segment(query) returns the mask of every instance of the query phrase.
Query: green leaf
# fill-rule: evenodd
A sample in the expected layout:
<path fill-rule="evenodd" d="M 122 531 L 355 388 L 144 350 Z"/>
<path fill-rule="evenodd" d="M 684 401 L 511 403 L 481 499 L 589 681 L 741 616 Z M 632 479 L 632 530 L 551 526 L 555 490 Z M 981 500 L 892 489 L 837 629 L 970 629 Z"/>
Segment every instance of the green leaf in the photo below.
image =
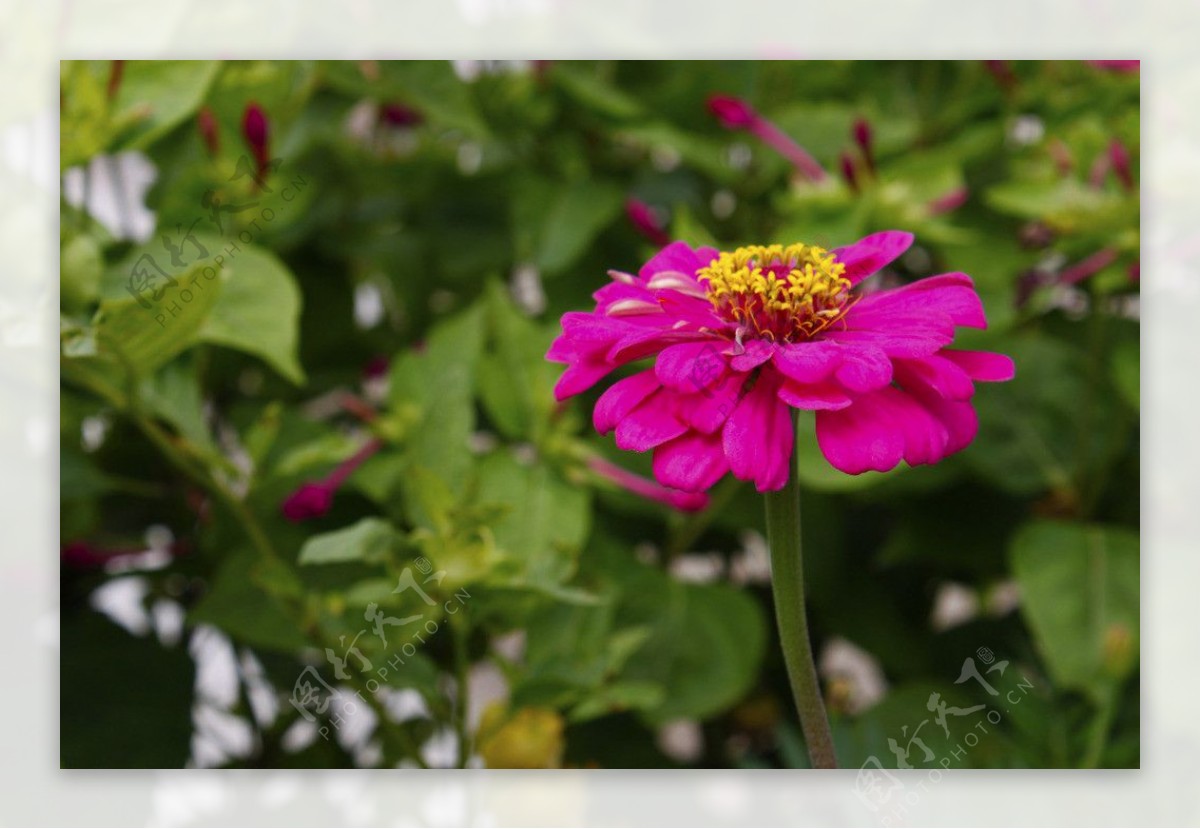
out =
<path fill-rule="evenodd" d="M 352 562 L 379 563 L 387 560 L 400 541 L 399 535 L 392 525 L 378 518 L 368 517 L 340 530 L 313 536 L 304 543 L 297 562 L 302 565 Z"/>
<path fill-rule="evenodd" d="M 1135 410 L 1140 408 L 1140 347 L 1138 342 L 1126 340 L 1120 343 L 1114 348 L 1112 356 L 1112 373 L 1114 384 L 1121 395 Z"/>
<path fill-rule="evenodd" d="M 530 439 L 535 437 L 550 411 L 556 366 L 543 357 L 557 332 L 541 329 L 519 312 L 499 283 L 493 282 L 488 286 L 487 311 L 493 346 L 481 355 L 477 377 L 480 399 L 488 415 L 502 434 L 513 439 Z"/>
<path fill-rule="evenodd" d="M 295 653 L 310 644 L 301 631 L 301 620 L 293 616 L 279 596 L 278 585 L 287 583 L 277 574 L 278 567 L 262 565 L 258 556 L 247 551 L 239 550 L 231 553 L 221 565 L 208 591 L 188 615 L 192 624 L 205 623 L 214 625 L 236 640 L 268 649 Z"/>
<path fill-rule="evenodd" d="M 172 285 L 161 277 L 155 276 L 154 290 L 162 291 L 157 299 L 149 291 L 139 294 L 146 307 L 132 297 L 102 300 L 95 319 L 96 339 L 101 354 L 111 356 L 127 370 L 138 376 L 146 376 L 198 341 L 203 327 L 224 288 L 225 271 L 204 263 L 194 263 L 171 278 L 176 282 Z M 126 261 L 137 262 L 140 254 L 136 251 Z"/>
<path fill-rule="evenodd" d="M 624 680 L 642 680 L 660 685 L 667 691 L 662 704 L 646 713 L 651 722 L 660 725 L 679 718 L 704 719 L 735 704 L 750 690 L 757 678 L 766 643 L 766 627 L 761 606 L 747 594 L 726 586 L 683 584 L 663 577 L 656 593 L 638 596 L 635 618 L 653 629 L 645 644 L 630 658 L 621 675 Z M 618 618 L 628 618 L 623 612 Z"/>
<path fill-rule="evenodd" d="M 408 458 L 411 464 L 433 470 L 450 488 L 451 492 L 459 492 L 465 483 L 472 460 L 469 439 L 475 427 L 474 380 L 483 335 L 482 314 L 480 307 L 473 307 L 437 325 L 429 337 L 424 353 L 404 352 L 394 360 L 391 376 L 390 401 L 395 409 L 412 403 L 421 411 L 419 420 L 406 437 Z"/>
<path fill-rule="evenodd" d="M 554 276 L 564 271 L 574 263 L 602 230 L 617 217 L 624 201 L 620 189 L 612 185 L 594 181 L 582 181 L 562 187 L 550 203 L 538 236 L 533 259 L 547 276 Z"/>
<path fill-rule="evenodd" d="M 298 328 L 302 301 L 300 291 L 290 270 L 272 253 L 249 244 L 240 244 L 240 249 L 227 259 L 224 268 L 231 273 L 223 285 L 221 295 L 200 334 L 202 340 L 236 349 L 260 358 L 294 384 L 301 385 L 305 382 L 305 374 L 298 361 Z M 217 253 L 229 245 L 227 240 L 197 234 L 205 248 Z"/>
<path fill-rule="evenodd" d="M 486 457 L 480 463 L 477 501 L 482 504 L 502 505 L 508 508 L 506 514 L 493 524 L 494 539 L 505 560 L 502 572 L 515 583 L 557 584 L 566 580 L 573 571 L 578 552 L 588 533 L 590 522 L 590 497 L 587 491 L 566 482 L 545 463 L 522 465 L 509 451 L 501 450 Z"/>
<path fill-rule="evenodd" d="M 147 408 L 173 425 L 181 435 L 203 449 L 214 452 L 216 448 L 203 414 L 203 398 L 193 361 L 183 359 L 169 363 L 143 382 L 140 391 L 141 401 Z"/>
<path fill-rule="evenodd" d="M 118 149 L 143 149 L 167 133 L 186 118 L 197 111 L 216 75 L 220 65 L 218 61 L 181 60 L 177 61 L 148 60 L 144 61 L 125 61 L 121 83 L 116 96 L 115 106 L 118 119 L 123 115 L 136 118 L 134 127 L 125 133 L 118 145 Z"/>
<path fill-rule="evenodd" d="M 1014 540 L 1011 549 L 1012 568 L 1022 593 L 1021 609 L 1054 680 L 1061 687 L 1086 691 L 1098 700 L 1116 680 L 1122 679 L 1137 666 L 1137 644 L 1139 637 L 1139 539 L 1135 532 L 1119 528 L 1042 521 L 1026 525 Z"/>
<path fill-rule="evenodd" d="M 1016 363 L 1016 377 L 1007 383 L 981 384 L 973 400 L 978 413 L 979 431 L 974 443 L 964 451 L 963 458 L 994 484 L 1015 494 L 1030 494 L 1049 488 L 1065 493 L 1072 492 L 1076 482 L 1096 474 L 1121 449 L 1124 426 L 1104 373 L 1090 371 L 1086 359 L 1070 345 L 1042 336 L 1010 338 L 1003 347 Z"/>

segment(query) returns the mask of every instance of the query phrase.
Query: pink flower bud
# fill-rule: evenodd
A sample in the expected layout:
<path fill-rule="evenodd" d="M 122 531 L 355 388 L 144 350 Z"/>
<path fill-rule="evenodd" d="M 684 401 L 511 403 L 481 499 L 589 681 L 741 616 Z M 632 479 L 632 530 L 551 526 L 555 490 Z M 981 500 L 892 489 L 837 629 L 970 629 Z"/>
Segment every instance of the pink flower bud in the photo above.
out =
<path fill-rule="evenodd" d="M 627 217 L 636 230 L 654 244 L 660 247 L 665 246 L 671 240 L 651 207 L 645 203 L 635 198 L 628 198 L 625 204 L 625 209 Z"/>
<path fill-rule="evenodd" d="M 732 96 L 715 95 L 708 98 L 707 104 L 709 111 L 725 127 L 729 129 L 744 129 L 752 127 L 759 120 L 759 115 L 747 102 Z"/>
<path fill-rule="evenodd" d="M 857 192 L 859 188 L 857 178 L 857 173 L 854 161 L 849 153 L 843 152 L 840 157 L 841 174 L 850 188 Z"/>
<path fill-rule="evenodd" d="M 281 507 L 282 514 L 290 521 L 297 523 L 310 519 L 324 516 L 331 508 L 333 496 L 333 488 L 326 483 L 310 483 L 304 484 L 292 493 L 284 502 Z"/>
<path fill-rule="evenodd" d="M 1109 145 L 1109 159 L 1113 170 L 1126 190 L 1133 190 L 1134 186 L 1129 153 L 1123 144 L 1118 140 L 1114 139 Z"/>
<path fill-rule="evenodd" d="M 270 159 L 269 144 L 269 125 L 263 109 L 256 102 L 250 102 L 245 108 L 242 124 L 243 135 L 254 154 L 260 176 L 265 170 Z"/>
<path fill-rule="evenodd" d="M 219 128 L 215 117 L 210 107 L 202 107 L 197 116 L 197 125 L 210 157 L 216 157 L 219 152 Z"/>

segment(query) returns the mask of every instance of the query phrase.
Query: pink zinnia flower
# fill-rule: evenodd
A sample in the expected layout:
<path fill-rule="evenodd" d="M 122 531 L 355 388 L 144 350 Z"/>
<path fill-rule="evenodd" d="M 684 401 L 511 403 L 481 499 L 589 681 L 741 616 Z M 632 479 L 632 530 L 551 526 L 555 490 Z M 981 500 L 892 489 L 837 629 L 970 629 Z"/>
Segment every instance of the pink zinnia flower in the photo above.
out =
<path fill-rule="evenodd" d="M 654 452 L 653 475 L 665 486 L 689 492 L 705 491 L 729 471 L 763 491 L 780 490 L 788 480 L 795 436 L 790 408 L 815 410 L 818 446 L 833 466 L 847 473 L 890 470 L 903 460 L 912 465 L 933 463 L 965 447 L 975 436 L 978 421 L 971 403 L 975 381 L 1003 381 L 1013 377 L 1013 361 L 1000 354 L 948 349 L 958 326 L 985 328 L 984 310 L 968 276 L 957 272 L 935 276 L 895 289 L 864 293 L 856 287 L 911 246 L 912 234 L 889 230 L 832 251 L 804 244 L 742 247 L 729 254 L 676 242 L 663 249 L 634 275 L 611 271 L 614 282 L 595 293 L 596 310 L 564 314 L 561 333 L 546 358 L 568 365 L 554 390 L 559 401 L 587 390 L 619 366 L 655 354 L 654 366 L 614 383 L 599 399 L 592 418 L 599 433 L 614 431 L 618 448 Z"/>

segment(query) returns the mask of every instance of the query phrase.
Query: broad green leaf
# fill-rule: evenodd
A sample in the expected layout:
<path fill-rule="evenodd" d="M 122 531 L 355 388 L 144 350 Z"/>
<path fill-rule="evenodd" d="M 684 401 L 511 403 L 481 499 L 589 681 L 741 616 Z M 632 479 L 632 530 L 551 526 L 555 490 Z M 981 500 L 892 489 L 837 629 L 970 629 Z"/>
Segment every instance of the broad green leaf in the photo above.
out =
<path fill-rule="evenodd" d="M 557 365 L 546 360 L 544 355 L 557 331 L 542 330 L 519 312 L 499 284 L 489 283 L 487 303 L 488 317 L 493 345 L 481 355 L 477 377 L 480 399 L 489 417 L 506 437 L 517 439 L 535 438 L 542 421 L 549 413 L 553 398 L 552 391 Z"/>
<path fill-rule="evenodd" d="M 479 469 L 478 503 L 507 506 L 509 511 L 492 526 L 496 544 L 504 558 L 502 572 L 515 583 L 561 584 L 572 573 L 579 549 L 587 535 L 590 523 L 590 499 L 587 491 L 566 482 L 545 463 L 522 465 L 508 451 L 500 450 L 482 460 Z"/>
<path fill-rule="evenodd" d="M 623 679 L 649 682 L 664 686 L 666 693 L 661 705 L 647 712 L 648 720 L 659 725 L 681 718 L 703 719 L 730 707 L 748 692 L 756 680 L 766 645 L 766 627 L 762 609 L 751 596 L 727 586 L 685 584 L 663 578 L 655 594 L 639 596 L 635 620 L 652 628 L 646 643 L 631 656 L 621 675 Z M 629 619 L 623 612 L 618 618 Z"/>
<path fill-rule="evenodd" d="M 203 413 L 203 399 L 196 372 L 194 363 L 185 359 L 169 363 L 143 382 L 140 391 L 141 402 L 149 409 L 169 422 L 186 438 L 199 447 L 211 451 L 217 451 Z"/>
<path fill-rule="evenodd" d="M 225 286 L 226 271 L 203 263 L 196 263 L 172 276 L 173 286 L 160 276 L 156 276 L 153 289 L 161 292 L 157 299 L 151 291 L 139 292 L 140 302 L 132 296 L 121 299 L 103 299 L 94 321 L 100 354 L 111 356 L 126 370 L 138 376 L 146 376 L 198 341 L 202 330 Z M 131 259 L 137 261 L 136 250 Z"/>
<path fill-rule="evenodd" d="M 203 623 L 212 624 L 238 641 L 272 650 L 295 652 L 308 646 L 309 642 L 302 632 L 301 619 L 295 617 L 276 592 L 280 580 L 272 567 L 265 566 L 255 554 L 240 550 L 231 552 L 221 565 L 215 578 L 204 595 L 187 615 L 192 624 Z"/>
<path fill-rule="evenodd" d="M 298 329 L 302 299 L 293 274 L 274 254 L 252 245 L 239 243 L 240 249 L 226 258 L 225 267 L 230 273 L 222 288 L 222 294 L 200 333 L 204 341 L 230 347 L 261 358 L 293 384 L 302 385 L 306 379 L 298 360 Z M 206 236 L 201 238 L 202 243 L 216 254 L 231 244 L 226 240 Z"/>
<path fill-rule="evenodd" d="M 386 562 L 400 541 L 397 531 L 388 522 L 371 517 L 362 519 L 356 523 L 340 530 L 313 536 L 304 544 L 299 553 L 298 563 L 302 565 L 352 562 L 377 563 Z"/>
<path fill-rule="evenodd" d="M 557 275 L 573 264 L 603 229 L 618 216 L 623 202 L 622 192 L 614 186 L 594 181 L 583 181 L 563 187 L 549 204 L 534 252 L 534 262 L 549 276 Z"/>
<path fill-rule="evenodd" d="M 1135 532 L 1120 528 L 1041 521 L 1026 525 L 1014 540 L 1011 550 L 1012 567 L 1022 593 L 1021 609 L 1053 678 L 1060 687 L 1086 691 L 1097 698 L 1136 667 L 1139 635 L 1139 538 Z"/>
<path fill-rule="evenodd" d="M 410 351 L 400 354 L 392 364 L 390 397 L 394 409 L 411 404 L 420 411 L 419 420 L 406 437 L 407 453 L 411 463 L 435 472 L 454 492 L 460 491 L 465 482 L 472 460 L 468 439 L 475 428 L 474 381 L 483 332 L 481 308 L 473 307 L 435 326 L 422 353 Z"/>
<path fill-rule="evenodd" d="M 1017 365 L 1014 379 L 1005 383 L 980 383 L 973 401 L 980 421 L 977 437 L 965 451 L 962 458 L 993 483 L 1012 493 L 1030 494 L 1047 488 L 1069 493 L 1078 482 L 1098 473 L 1120 449 L 1125 425 L 1120 417 L 1104 371 L 1090 371 L 1086 359 L 1073 347 L 1044 336 L 1010 338 L 1003 347 Z"/>
<path fill-rule="evenodd" d="M 122 77 L 115 101 L 116 117 L 127 116 L 136 118 L 134 126 L 120 137 L 119 149 L 143 149 L 167 133 L 199 108 L 220 66 L 220 62 L 189 60 L 174 61 L 148 60 L 144 61 L 125 61 Z"/>

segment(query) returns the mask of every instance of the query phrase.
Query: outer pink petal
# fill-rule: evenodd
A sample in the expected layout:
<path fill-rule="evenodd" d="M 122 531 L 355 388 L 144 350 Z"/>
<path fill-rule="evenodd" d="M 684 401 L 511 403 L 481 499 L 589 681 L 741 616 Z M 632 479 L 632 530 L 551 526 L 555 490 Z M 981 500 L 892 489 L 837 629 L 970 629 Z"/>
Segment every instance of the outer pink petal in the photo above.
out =
<path fill-rule="evenodd" d="M 833 250 L 837 260 L 846 266 L 845 277 L 853 284 L 857 284 L 893 261 L 910 247 L 914 238 L 912 233 L 897 231 L 885 231 L 870 235 L 853 244 Z"/>
<path fill-rule="evenodd" d="M 653 457 L 653 471 L 656 479 L 665 486 L 688 492 L 702 492 L 714 485 L 730 468 L 722 447 L 722 437 L 718 434 L 709 435 L 695 432 L 689 432 L 656 448 Z"/>
<path fill-rule="evenodd" d="M 974 386 L 969 375 L 955 363 L 939 355 L 933 355 L 917 360 L 898 360 L 894 363 L 896 378 L 907 390 L 917 386 L 923 386 L 943 399 L 960 400 L 969 400 L 974 393 Z"/>
<path fill-rule="evenodd" d="M 726 358 L 721 352 L 723 344 L 715 340 L 692 342 L 668 346 L 657 355 L 654 370 L 661 384 L 676 390 L 691 393 L 706 389 L 719 382 L 727 371 Z"/>
<path fill-rule="evenodd" d="M 557 382 L 554 389 L 555 400 L 561 401 L 585 391 L 616 368 L 615 364 L 602 360 L 597 360 L 589 358 L 581 358 L 576 362 L 569 365 Z"/>
<path fill-rule="evenodd" d="M 620 421 L 649 396 L 661 387 L 653 370 L 645 370 L 617 382 L 605 391 L 598 400 L 593 412 L 593 422 L 598 433 L 605 434 L 616 428 Z"/>
<path fill-rule="evenodd" d="M 947 454 L 948 430 L 940 420 L 913 397 L 894 387 L 888 387 L 857 398 L 849 408 L 836 411 L 818 411 L 816 425 L 818 445 L 831 464 L 842 471 L 855 475 L 869 470 L 884 471 L 892 469 L 903 459 L 911 465 L 929 464 L 938 461 Z"/>
<path fill-rule="evenodd" d="M 833 383 L 825 382 L 810 384 L 802 384 L 788 380 L 781 385 L 778 394 L 779 398 L 790 406 L 804 410 L 842 409 L 851 405 L 852 399 L 841 387 Z"/>
<path fill-rule="evenodd" d="M 845 317 L 847 326 L 860 330 L 885 329 L 901 320 L 908 320 L 930 314 L 943 314 L 958 326 L 980 328 L 986 328 L 986 320 L 982 304 L 968 275 L 960 273 L 950 273 L 926 278 L 895 289 L 866 294 Z"/>
<path fill-rule="evenodd" d="M 990 382 L 1000 382 L 1010 380 L 1015 376 L 1015 365 L 1012 359 L 1006 355 L 990 352 L 955 350 L 948 349 L 941 352 L 941 356 L 957 364 L 974 380 Z"/>
<path fill-rule="evenodd" d="M 706 266 L 720 254 L 712 248 L 702 247 L 694 250 L 684 242 L 676 241 L 666 246 L 648 261 L 639 271 L 639 277 L 647 281 L 657 273 L 667 271 L 677 271 L 694 275 L 698 269 Z"/>
<path fill-rule="evenodd" d="M 676 403 L 666 390 L 660 390 L 647 398 L 620 421 L 615 429 L 615 442 L 619 448 L 629 451 L 647 451 L 686 432 L 688 427 L 676 414 Z"/>
<path fill-rule="evenodd" d="M 778 379 L 770 374 L 762 374 L 748 393 L 743 397 L 725 425 L 722 434 L 724 451 L 733 474 L 740 479 L 754 481 L 757 489 L 762 492 L 780 489 L 788 480 L 794 440 L 794 433 L 790 409 L 776 397 Z"/>

